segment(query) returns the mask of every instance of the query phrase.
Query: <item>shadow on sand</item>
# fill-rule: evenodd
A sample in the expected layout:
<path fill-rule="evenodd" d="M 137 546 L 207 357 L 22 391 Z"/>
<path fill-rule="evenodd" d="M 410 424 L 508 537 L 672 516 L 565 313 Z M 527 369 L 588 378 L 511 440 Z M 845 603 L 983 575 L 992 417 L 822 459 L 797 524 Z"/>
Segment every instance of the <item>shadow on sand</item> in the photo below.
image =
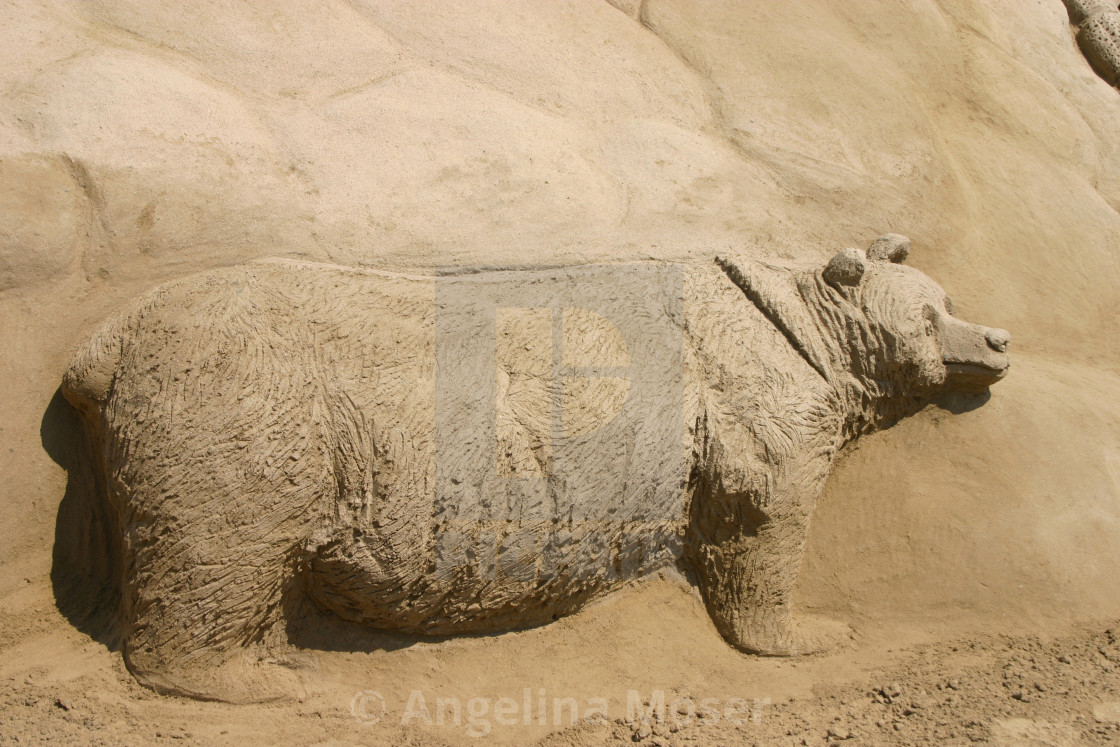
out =
<path fill-rule="evenodd" d="M 79 415 L 60 392 L 56 391 L 41 420 L 40 431 L 41 443 L 47 454 L 68 473 L 67 486 L 57 514 L 51 572 L 50 576 L 57 608 L 77 629 L 112 650 L 120 650 L 120 631 L 117 612 L 120 598 L 119 559 L 110 508 L 103 499 L 93 467 L 92 451 Z"/>

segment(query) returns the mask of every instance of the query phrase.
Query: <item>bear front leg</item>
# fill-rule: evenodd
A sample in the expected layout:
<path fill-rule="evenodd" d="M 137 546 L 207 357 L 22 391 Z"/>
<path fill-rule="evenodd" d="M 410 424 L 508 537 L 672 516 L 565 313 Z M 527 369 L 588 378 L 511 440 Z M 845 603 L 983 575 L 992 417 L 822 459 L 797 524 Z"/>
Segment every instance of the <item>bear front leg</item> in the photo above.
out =
<path fill-rule="evenodd" d="M 848 636 L 848 628 L 845 624 L 793 614 L 793 594 L 803 558 L 808 524 L 807 517 L 789 515 L 767 519 L 753 536 L 743 536 L 703 549 L 708 569 L 703 590 L 709 610 L 718 628 L 727 640 L 741 650 L 762 655 L 785 656 L 810 653 L 830 649 Z"/>
<path fill-rule="evenodd" d="M 831 460 L 820 459 L 816 464 L 806 464 L 794 480 L 775 475 L 754 491 L 726 493 L 718 481 L 713 494 L 696 498 L 704 507 L 694 518 L 690 552 L 710 615 L 723 636 L 736 648 L 755 654 L 782 656 L 811 653 L 831 648 L 850 636 L 845 624 L 794 614 L 794 591 L 805 552 L 810 518 Z"/>

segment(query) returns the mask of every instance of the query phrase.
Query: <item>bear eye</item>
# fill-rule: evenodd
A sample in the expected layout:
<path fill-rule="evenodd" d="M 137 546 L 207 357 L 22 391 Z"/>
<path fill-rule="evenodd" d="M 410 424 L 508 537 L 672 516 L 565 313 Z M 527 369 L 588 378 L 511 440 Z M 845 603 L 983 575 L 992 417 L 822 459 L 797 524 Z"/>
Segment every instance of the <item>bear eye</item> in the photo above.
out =
<path fill-rule="evenodd" d="M 955 316 L 955 306 L 952 300 L 947 295 L 944 300 L 944 305 L 947 311 L 951 316 Z"/>
<path fill-rule="evenodd" d="M 925 336 L 930 337 L 934 335 L 936 327 L 936 320 L 938 316 L 938 312 L 933 305 L 928 303 L 924 305 L 922 312 L 923 326 L 923 332 Z"/>

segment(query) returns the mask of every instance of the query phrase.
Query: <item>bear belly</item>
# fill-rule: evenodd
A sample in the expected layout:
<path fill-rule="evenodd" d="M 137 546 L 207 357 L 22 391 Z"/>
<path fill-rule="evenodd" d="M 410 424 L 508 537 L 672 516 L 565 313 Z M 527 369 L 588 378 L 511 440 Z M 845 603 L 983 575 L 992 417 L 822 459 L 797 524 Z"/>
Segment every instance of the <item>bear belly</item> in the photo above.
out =
<path fill-rule="evenodd" d="M 379 531 L 350 531 L 320 547 L 310 563 L 309 594 L 317 604 L 348 620 L 383 630 L 429 635 L 469 632 L 497 632 L 542 624 L 574 611 L 592 599 L 630 581 L 676 563 L 680 559 L 683 528 L 680 524 L 593 521 L 564 524 L 549 522 L 524 523 L 503 521 L 448 525 L 432 532 L 426 547 L 418 547 L 406 557 L 386 550 L 389 544 Z"/>

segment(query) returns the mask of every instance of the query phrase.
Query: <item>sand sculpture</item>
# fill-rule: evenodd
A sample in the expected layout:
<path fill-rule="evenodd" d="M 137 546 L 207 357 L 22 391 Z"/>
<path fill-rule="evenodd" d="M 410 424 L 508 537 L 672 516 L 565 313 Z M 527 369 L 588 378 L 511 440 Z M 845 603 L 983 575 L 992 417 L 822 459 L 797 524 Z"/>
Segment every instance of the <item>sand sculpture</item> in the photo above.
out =
<path fill-rule="evenodd" d="M 785 656 L 822 649 L 846 635 L 846 626 L 794 616 L 792 598 L 813 505 L 843 444 L 916 411 L 944 391 L 981 391 L 1008 372 L 1008 333 L 958 320 L 942 288 L 904 263 L 910 241 L 892 233 L 863 251 L 844 249 L 824 267 L 791 270 L 728 254 L 707 265 L 655 263 L 406 276 L 287 260 L 267 260 L 188 277 L 150 292 L 105 324 L 71 362 L 62 390 L 81 414 L 100 460 L 101 489 L 119 527 L 125 660 L 139 680 L 159 689 L 206 696 L 206 673 L 276 632 L 291 599 L 300 595 L 348 620 L 386 631 L 445 635 L 514 629 L 549 622 L 629 580 L 674 563 L 692 571 L 718 629 L 737 649 Z"/>
<path fill-rule="evenodd" d="M 1077 41 L 1082 51 L 1096 72 L 1111 85 L 1116 85 L 1120 79 L 1120 10 L 1114 0 L 1064 0 L 1072 23 L 1077 29 Z"/>

